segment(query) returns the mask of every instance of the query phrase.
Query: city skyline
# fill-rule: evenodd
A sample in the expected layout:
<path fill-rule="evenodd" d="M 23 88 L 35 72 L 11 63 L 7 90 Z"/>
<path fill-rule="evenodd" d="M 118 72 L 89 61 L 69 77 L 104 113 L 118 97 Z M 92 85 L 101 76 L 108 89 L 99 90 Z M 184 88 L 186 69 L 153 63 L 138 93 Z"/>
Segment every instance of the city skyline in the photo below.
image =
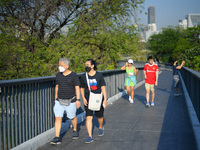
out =
<path fill-rule="evenodd" d="M 143 13 L 139 15 L 140 19 L 139 23 L 145 25 L 145 26 L 148 25 L 148 9 L 149 6 L 154 6 L 155 8 L 155 20 L 158 30 L 160 30 L 164 27 L 173 26 L 178 26 L 179 22 L 179 20 L 181 20 L 185 19 L 186 15 L 193 13 L 200 13 L 200 0 L 193 0 L 192 2 L 188 0 L 170 0 L 166 1 L 156 0 L 146 0 L 144 4 L 144 8 Z M 147 14 L 147 15 L 145 15 L 145 11 Z"/>

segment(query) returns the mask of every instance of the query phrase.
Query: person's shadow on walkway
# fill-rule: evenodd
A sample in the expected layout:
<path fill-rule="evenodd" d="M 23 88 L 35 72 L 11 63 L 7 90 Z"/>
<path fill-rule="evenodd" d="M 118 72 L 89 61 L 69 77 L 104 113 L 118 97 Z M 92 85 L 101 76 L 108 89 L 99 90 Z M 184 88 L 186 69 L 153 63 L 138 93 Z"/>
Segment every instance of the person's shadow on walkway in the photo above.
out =
<path fill-rule="evenodd" d="M 134 97 L 134 101 L 137 100 L 141 102 L 142 104 L 146 105 L 146 97 L 144 96 L 139 95 L 135 94 Z M 129 102 L 129 97 L 127 93 L 126 95 L 122 97 L 124 100 Z"/>
<path fill-rule="evenodd" d="M 142 104 L 146 105 L 146 97 L 144 96 L 135 94 L 134 97 L 136 99 L 142 103 Z"/>
<path fill-rule="evenodd" d="M 168 91 L 165 87 L 165 89 L 160 88 L 156 88 L 156 89 L 161 91 L 164 92 L 169 93 L 170 95 L 171 91 Z"/>
<path fill-rule="evenodd" d="M 93 122 L 92 133 L 94 133 L 94 128 L 96 128 L 94 127 L 99 128 L 99 124 L 98 119 L 94 114 L 93 117 Z M 81 125 L 82 127 L 86 126 L 86 120 L 83 121 L 77 125 L 77 130 L 79 133 L 81 129 Z M 66 134 L 69 130 L 67 130 L 67 131 L 61 134 L 60 136 L 61 140 Z M 105 118 L 102 119 L 104 119 L 103 122 L 103 127 L 106 123 Z M 86 127 L 85 130 L 87 130 Z"/>
<path fill-rule="evenodd" d="M 83 121 L 77 125 L 77 131 L 80 132 L 81 126 L 85 126 L 85 120 Z M 66 113 L 65 111 L 62 118 L 62 122 L 65 122 L 70 119 L 68 118 Z M 81 113 L 85 111 L 80 107 L 81 108 L 77 109 L 76 116 Z M 60 135 L 61 141 L 62 139 L 66 134 L 69 130 L 70 128 L 69 126 L 69 129 L 65 132 L 64 132 L 61 134 Z M 62 126 L 61 129 L 62 131 Z"/>
<path fill-rule="evenodd" d="M 124 91 L 124 89 L 118 87 L 118 91 L 120 92 Z"/>
<path fill-rule="evenodd" d="M 127 93 L 126 95 L 125 95 L 122 97 L 124 100 L 129 102 L 129 97 Z"/>

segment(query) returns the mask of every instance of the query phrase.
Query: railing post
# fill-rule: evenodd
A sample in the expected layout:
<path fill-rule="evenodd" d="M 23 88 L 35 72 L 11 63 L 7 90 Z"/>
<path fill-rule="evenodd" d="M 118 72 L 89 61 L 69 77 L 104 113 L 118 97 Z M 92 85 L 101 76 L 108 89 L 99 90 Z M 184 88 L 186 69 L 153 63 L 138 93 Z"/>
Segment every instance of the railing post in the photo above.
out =
<path fill-rule="evenodd" d="M 55 92 L 55 76 L 51 77 L 47 77 L 24 79 L 19 79 L 7 81 L 0 81 L 1 95 L 1 111 L 2 109 L 1 116 L 0 132 L 1 138 L 0 143 L 3 147 L 3 149 L 9 149 L 14 147 L 40 134 L 54 126 L 54 117 L 53 108 Z M 101 71 L 104 77 L 105 81 L 107 85 L 106 89 L 107 91 L 108 97 L 112 97 L 122 90 L 124 90 L 124 83 L 126 76 L 126 72 L 121 70 L 117 70 Z M 80 78 L 81 74 L 78 74 Z M 82 108 L 84 108 L 82 102 Z"/>

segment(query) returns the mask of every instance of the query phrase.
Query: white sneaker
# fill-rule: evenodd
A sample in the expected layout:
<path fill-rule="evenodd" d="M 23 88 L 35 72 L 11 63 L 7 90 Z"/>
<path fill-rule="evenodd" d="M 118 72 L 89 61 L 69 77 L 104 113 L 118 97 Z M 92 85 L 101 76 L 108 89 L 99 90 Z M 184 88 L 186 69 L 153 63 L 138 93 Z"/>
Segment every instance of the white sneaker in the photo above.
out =
<path fill-rule="evenodd" d="M 131 102 L 129 103 L 134 103 L 133 99 L 128 100 Z"/>
<path fill-rule="evenodd" d="M 151 106 L 154 106 L 154 102 L 151 102 Z"/>
<path fill-rule="evenodd" d="M 130 95 L 129 98 L 129 102 L 132 103 L 134 102 L 132 98 L 131 97 Z"/>
<path fill-rule="evenodd" d="M 129 96 L 129 103 L 131 100 L 131 96 Z"/>

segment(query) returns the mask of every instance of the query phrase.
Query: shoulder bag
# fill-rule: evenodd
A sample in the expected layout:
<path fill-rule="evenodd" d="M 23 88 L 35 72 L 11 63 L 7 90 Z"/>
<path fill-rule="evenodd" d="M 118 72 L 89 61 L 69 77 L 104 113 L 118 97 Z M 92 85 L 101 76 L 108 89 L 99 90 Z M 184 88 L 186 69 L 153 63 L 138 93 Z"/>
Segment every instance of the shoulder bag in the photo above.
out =
<path fill-rule="evenodd" d="M 87 83 L 89 90 L 89 103 L 88 101 L 89 105 L 88 103 L 88 109 L 95 111 L 99 111 L 101 106 L 102 100 L 102 92 L 99 94 L 98 94 L 91 92 L 89 81 L 87 72 L 86 74 L 86 77 Z"/>

